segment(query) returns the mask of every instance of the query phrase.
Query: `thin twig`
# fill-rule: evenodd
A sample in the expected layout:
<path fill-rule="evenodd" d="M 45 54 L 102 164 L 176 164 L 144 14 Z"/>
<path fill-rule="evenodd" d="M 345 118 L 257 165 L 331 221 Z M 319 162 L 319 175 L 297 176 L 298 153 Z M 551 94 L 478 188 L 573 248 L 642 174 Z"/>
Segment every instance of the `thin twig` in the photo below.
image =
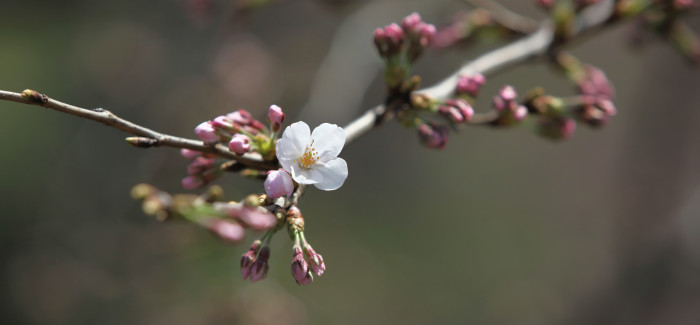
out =
<path fill-rule="evenodd" d="M 76 116 L 96 121 L 134 135 L 150 138 L 156 141 L 152 146 L 164 146 L 189 149 L 214 154 L 221 157 L 234 160 L 244 165 L 255 168 L 267 169 L 276 168 L 274 164 L 262 160 L 261 158 L 250 155 L 242 156 L 237 155 L 231 152 L 224 146 L 220 144 L 212 145 L 207 145 L 201 141 L 178 137 L 157 132 L 119 117 L 109 111 L 102 109 L 91 110 L 58 101 L 41 94 L 35 94 L 39 97 L 35 99 L 22 97 L 23 94 L 0 90 L 0 100 L 14 101 L 20 103 L 39 106 Z"/>
<path fill-rule="evenodd" d="M 529 34 L 537 30 L 539 23 L 531 18 L 521 15 L 512 11 L 495 1 L 491 0 L 462 0 L 473 7 L 483 9 L 489 12 L 494 21 L 507 28 L 522 34 Z"/>

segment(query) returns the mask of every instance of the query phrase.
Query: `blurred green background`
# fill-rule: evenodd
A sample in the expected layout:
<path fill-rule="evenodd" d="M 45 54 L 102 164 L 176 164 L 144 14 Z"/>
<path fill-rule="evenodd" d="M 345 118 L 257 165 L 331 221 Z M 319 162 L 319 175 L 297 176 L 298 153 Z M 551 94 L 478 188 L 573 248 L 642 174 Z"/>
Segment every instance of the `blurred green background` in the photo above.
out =
<path fill-rule="evenodd" d="M 142 181 L 178 193 L 187 162 L 172 148 L 140 150 L 124 144 L 126 134 L 99 124 L 33 106 L 0 101 L 0 204 L 0 244 L 1 256 L 0 324 L 700 324 L 700 309 L 700 74 L 664 43 L 654 40 L 641 49 L 626 44 L 634 29 L 627 25 L 614 28 L 572 51 L 585 61 L 603 68 L 617 88 L 619 114 L 602 130 L 580 127 L 573 139 L 558 144 L 538 137 L 526 127 L 505 130 L 471 127 L 454 136 L 443 152 L 421 148 L 414 132 L 390 123 L 350 144 L 341 155 L 349 163 L 350 175 L 345 185 L 335 192 L 307 191 L 300 206 L 306 219 L 307 238 L 326 259 L 327 272 L 310 286 L 298 287 L 290 275 L 291 245 L 283 233 L 273 240 L 270 275 L 255 285 L 240 279 L 239 257 L 258 234 L 249 234 L 244 244 L 232 246 L 185 222 L 160 223 L 144 215 L 128 191 Z M 173 0 L 143 1 L 35 1 L 2 0 L 0 11 L 0 89 L 19 92 L 30 87 L 62 101 L 88 108 L 103 107 L 122 117 L 166 133 L 191 137 L 197 123 L 243 107 L 262 120 L 269 104 L 282 105 L 289 121 L 344 123 L 382 100 L 381 63 L 370 41 L 373 30 L 418 10 L 427 22 L 445 24 L 466 5 L 458 0 L 390 1 L 279 1 L 245 12 L 233 1 Z M 487 109 L 489 96 L 507 82 L 522 91 L 539 85 L 560 96 L 573 93 L 566 81 L 542 64 L 524 65 L 490 78 L 477 111 Z M 427 84 L 434 83 L 465 61 L 497 45 L 492 43 L 427 54 L 416 68 Z M 219 182 L 231 200 L 262 190 L 261 184 L 229 174 Z M 524 14 L 543 19 L 533 0 L 501 2 Z M 698 31 L 700 14 L 690 19 Z"/>

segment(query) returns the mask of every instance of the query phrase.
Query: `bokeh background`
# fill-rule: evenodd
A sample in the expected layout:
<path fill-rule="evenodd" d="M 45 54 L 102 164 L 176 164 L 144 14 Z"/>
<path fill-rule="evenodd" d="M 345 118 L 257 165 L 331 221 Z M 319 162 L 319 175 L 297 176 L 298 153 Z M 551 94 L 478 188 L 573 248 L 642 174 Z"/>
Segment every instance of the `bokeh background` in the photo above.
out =
<path fill-rule="evenodd" d="M 350 175 L 344 187 L 334 192 L 308 191 L 301 202 L 310 242 L 325 258 L 329 270 L 310 286 L 298 287 L 290 275 L 291 245 L 283 233 L 274 238 L 269 278 L 254 285 L 240 279 L 239 256 L 258 234 L 249 234 L 245 243 L 234 247 L 185 222 L 160 223 L 144 215 L 128 193 L 133 184 L 148 182 L 170 192 L 179 192 L 186 163 L 173 148 L 139 150 L 125 144 L 122 131 L 33 106 L 0 101 L 0 262 L 0 324 L 700 324 L 700 73 L 662 42 L 653 40 L 640 49 L 627 46 L 634 29 L 626 25 L 614 28 L 572 50 L 585 61 L 603 68 L 617 88 L 619 115 L 600 131 L 581 127 L 572 140 L 556 143 L 538 137 L 527 127 L 505 130 L 471 127 L 454 136 L 443 152 L 421 148 L 414 132 L 390 123 L 347 146 L 341 156 L 349 162 Z M 167 0 L 149 1 L 34 1 L 2 0 L 0 7 L 0 89 L 18 91 L 31 87 L 59 100 L 89 108 L 104 107 L 125 118 L 166 133 L 191 137 L 196 124 L 241 107 L 262 118 L 271 103 L 284 107 L 289 121 L 345 123 L 382 100 L 381 63 L 371 44 L 372 30 L 418 10 L 429 23 L 444 24 L 466 5 L 459 0 L 277 1 L 253 10 L 241 10 L 240 1 Z M 523 91 L 538 85 L 563 96 L 572 92 L 567 82 L 543 64 L 528 64 L 490 78 L 483 94 L 492 94 L 506 82 Z M 499 44 L 492 43 L 427 54 L 416 68 L 428 85 L 439 80 L 463 62 Z M 219 182 L 232 200 L 262 189 L 260 183 L 229 174 Z M 543 19 L 533 0 L 501 2 L 524 14 Z M 696 31 L 700 25 L 697 13 L 691 20 Z"/>

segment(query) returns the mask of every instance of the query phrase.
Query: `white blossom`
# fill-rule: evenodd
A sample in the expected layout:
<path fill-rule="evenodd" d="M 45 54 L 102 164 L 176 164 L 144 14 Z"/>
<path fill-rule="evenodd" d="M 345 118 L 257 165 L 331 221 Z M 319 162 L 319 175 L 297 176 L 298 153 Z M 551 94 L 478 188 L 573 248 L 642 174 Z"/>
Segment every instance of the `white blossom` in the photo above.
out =
<path fill-rule="evenodd" d="M 303 122 L 296 122 L 286 128 L 281 138 L 276 143 L 276 155 L 283 168 L 290 173 L 295 181 L 300 184 L 312 184 L 322 190 L 334 190 L 342 186 L 348 174 L 347 163 L 341 158 L 337 157 L 345 143 L 346 136 L 344 130 L 336 125 L 324 123 L 319 126 L 311 133 L 308 125 Z"/>

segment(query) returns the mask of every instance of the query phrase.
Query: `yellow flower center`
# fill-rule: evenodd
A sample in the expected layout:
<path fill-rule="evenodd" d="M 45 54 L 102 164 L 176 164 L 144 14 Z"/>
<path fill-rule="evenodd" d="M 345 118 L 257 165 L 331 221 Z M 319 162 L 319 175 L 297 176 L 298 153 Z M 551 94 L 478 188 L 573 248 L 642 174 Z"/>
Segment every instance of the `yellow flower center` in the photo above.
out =
<path fill-rule="evenodd" d="M 296 160 L 295 161 L 300 167 L 304 169 L 308 169 L 312 167 L 318 160 L 319 158 L 318 153 L 317 153 L 315 148 L 312 147 L 313 143 L 313 140 L 312 143 L 306 146 L 304 154 Z"/>

